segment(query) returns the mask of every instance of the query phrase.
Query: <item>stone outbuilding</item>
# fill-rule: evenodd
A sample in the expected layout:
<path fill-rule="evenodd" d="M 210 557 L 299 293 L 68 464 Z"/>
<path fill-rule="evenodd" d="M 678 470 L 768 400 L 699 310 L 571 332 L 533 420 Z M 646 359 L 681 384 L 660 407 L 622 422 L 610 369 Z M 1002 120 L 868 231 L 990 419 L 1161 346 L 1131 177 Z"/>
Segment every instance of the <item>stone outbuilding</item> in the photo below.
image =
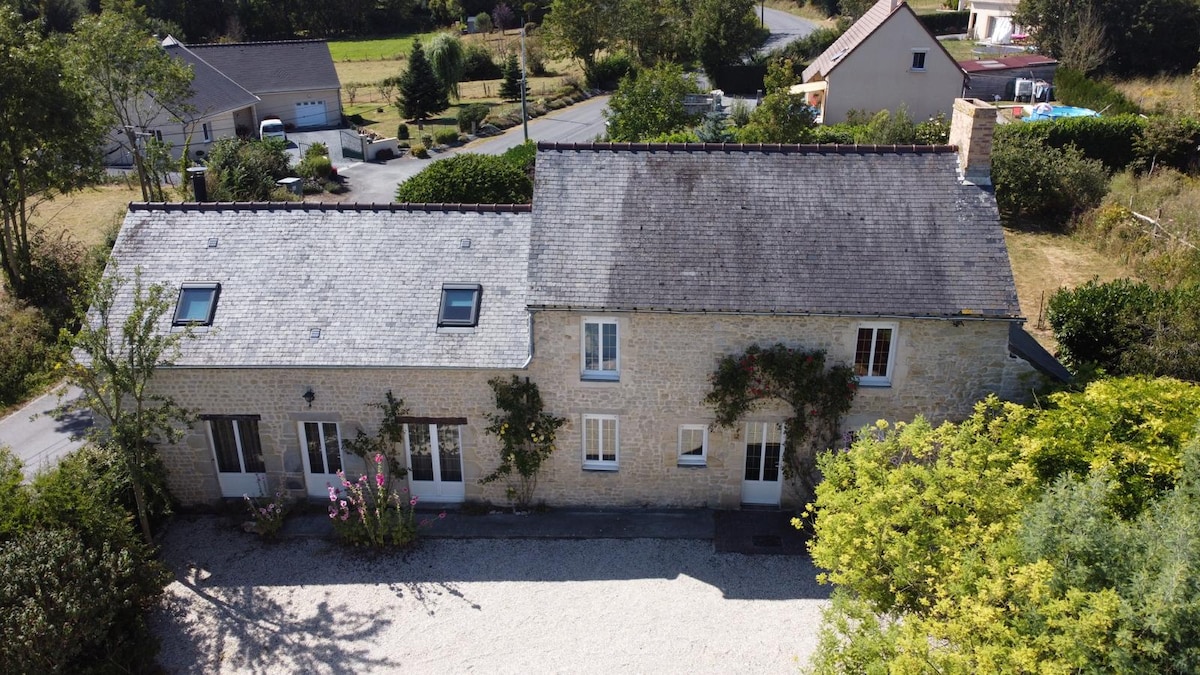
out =
<path fill-rule="evenodd" d="M 547 411 L 566 419 L 535 496 L 551 505 L 718 507 L 796 502 L 780 471 L 784 408 L 758 408 L 732 428 L 713 427 L 714 411 L 702 403 L 719 359 L 757 344 L 824 349 L 829 362 L 850 365 L 859 376 L 859 392 L 843 427 L 848 431 L 879 419 L 961 419 L 987 394 L 1023 401 L 1042 377 L 1033 363 L 1045 356 L 1033 342 L 1014 352 L 1010 332 L 1020 337 L 1021 316 L 995 201 L 978 171 L 961 173 L 955 147 L 748 146 L 711 144 L 540 144 L 533 205 L 132 204 L 112 254 L 122 268 L 181 289 L 175 314 L 164 319 L 162 331 L 193 329 L 175 363 L 158 371 L 154 386 L 200 416 L 182 443 L 161 447 L 174 493 L 187 505 L 207 504 L 282 483 L 297 493 L 323 498 L 336 470 L 362 471 L 362 463 L 343 449 L 360 428 L 375 433 L 387 391 L 403 399 L 408 489 L 428 502 L 505 501 L 503 487 L 478 482 L 499 463 L 497 440 L 484 431 L 495 406 L 488 379 L 516 375 L 538 383 Z M 963 158 L 978 167 L 987 144 L 966 142 Z M 981 113 L 958 128 L 969 135 L 989 119 Z"/>

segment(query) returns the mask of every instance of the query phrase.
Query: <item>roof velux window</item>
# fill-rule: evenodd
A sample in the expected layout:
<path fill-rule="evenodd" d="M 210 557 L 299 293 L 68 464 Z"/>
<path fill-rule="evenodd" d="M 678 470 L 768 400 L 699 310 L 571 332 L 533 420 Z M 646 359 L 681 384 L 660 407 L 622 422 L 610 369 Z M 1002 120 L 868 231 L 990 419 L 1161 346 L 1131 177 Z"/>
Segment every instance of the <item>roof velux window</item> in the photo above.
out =
<path fill-rule="evenodd" d="M 207 326 L 212 324 L 220 290 L 220 283 L 185 283 L 181 286 L 173 321 L 173 325 L 202 325 Z"/>
<path fill-rule="evenodd" d="M 442 288 L 442 295 L 438 321 L 438 327 L 477 327 L 481 296 L 481 286 L 477 284 L 444 284 Z"/>

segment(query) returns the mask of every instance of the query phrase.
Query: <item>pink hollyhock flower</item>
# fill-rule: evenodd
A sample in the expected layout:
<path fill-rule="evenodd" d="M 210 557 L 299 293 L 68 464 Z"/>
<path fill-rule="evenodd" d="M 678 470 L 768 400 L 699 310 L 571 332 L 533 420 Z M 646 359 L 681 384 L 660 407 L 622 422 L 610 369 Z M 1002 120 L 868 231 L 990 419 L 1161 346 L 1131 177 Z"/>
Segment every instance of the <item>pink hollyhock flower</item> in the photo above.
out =
<path fill-rule="evenodd" d="M 410 506 L 414 506 L 416 505 L 418 501 L 418 497 L 413 497 L 410 501 Z"/>
<path fill-rule="evenodd" d="M 377 453 L 374 458 L 375 463 L 378 464 L 382 464 L 384 460 L 384 456 L 380 453 Z"/>
<path fill-rule="evenodd" d="M 446 516 L 446 512 L 442 511 L 444 512 L 439 513 L 438 518 L 440 519 L 444 519 Z"/>
<path fill-rule="evenodd" d="M 376 481 L 377 487 L 382 487 L 384 483 L 384 475 L 381 473 L 376 473 Z"/>

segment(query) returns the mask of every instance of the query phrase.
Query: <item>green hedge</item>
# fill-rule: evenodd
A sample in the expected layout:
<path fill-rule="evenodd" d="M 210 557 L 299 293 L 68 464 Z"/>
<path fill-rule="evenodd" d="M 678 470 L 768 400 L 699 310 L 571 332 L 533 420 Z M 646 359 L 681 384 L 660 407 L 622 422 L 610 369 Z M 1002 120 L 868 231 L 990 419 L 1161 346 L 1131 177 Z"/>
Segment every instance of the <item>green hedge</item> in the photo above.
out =
<path fill-rule="evenodd" d="M 918 18 L 933 35 L 946 35 L 966 32 L 968 27 L 970 11 L 954 11 L 952 12 L 938 12 L 931 14 L 918 15 Z"/>
<path fill-rule="evenodd" d="M 1137 158 L 1135 146 L 1146 126 L 1146 120 L 1136 115 L 1116 115 L 1118 116 L 1065 118 L 1052 121 L 1026 122 L 1002 125 L 996 129 L 995 142 L 999 146 L 1015 138 L 1035 139 L 1046 145 L 1061 149 L 1068 145 L 1075 145 L 1087 158 L 1099 160 L 1111 171 L 1122 170 Z"/>

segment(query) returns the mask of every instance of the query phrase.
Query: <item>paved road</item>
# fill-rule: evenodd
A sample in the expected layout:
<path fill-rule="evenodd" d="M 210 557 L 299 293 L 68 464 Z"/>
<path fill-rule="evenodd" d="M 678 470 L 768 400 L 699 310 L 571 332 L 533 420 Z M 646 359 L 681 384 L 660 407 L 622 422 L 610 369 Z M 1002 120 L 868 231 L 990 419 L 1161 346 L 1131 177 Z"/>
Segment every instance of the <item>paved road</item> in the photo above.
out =
<path fill-rule="evenodd" d="M 423 160 L 406 156 L 383 164 L 359 163 L 339 170 L 339 174 L 348 178 L 352 192 L 349 201 L 361 203 L 389 203 L 393 201 L 397 185 L 424 169 L 430 162 L 464 152 L 499 154 L 510 148 L 521 144 L 525 138 L 519 125 L 508 130 L 502 135 L 477 141 L 443 153 L 432 153 L 429 159 Z M 604 122 L 602 112 L 608 101 L 608 96 L 601 96 L 530 121 L 528 125 L 531 140 L 550 142 L 582 142 L 589 141 L 604 133 Z"/>
<path fill-rule="evenodd" d="M 82 445 L 82 440 L 72 438 L 82 434 L 93 422 L 89 413 L 75 412 L 60 416 L 54 413 L 60 402 L 56 390 L 36 399 L 23 408 L 0 421 L 0 446 L 8 446 L 20 459 L 24 465 L 26 478 L 30 479 L 39 470 L 57 462 L 60 458 Z M 81 390 L 68 386 L 63 401 L 76 400 L 81 394 Z"/>
<path fill-rule="evenodd" d="M 781 47 L 812 32 L 817 28 L 817 24 L 811 21 L 780 10 L 766 8 L 760 10 L 771 35 L 761 48 L 764 52 Z"/>

